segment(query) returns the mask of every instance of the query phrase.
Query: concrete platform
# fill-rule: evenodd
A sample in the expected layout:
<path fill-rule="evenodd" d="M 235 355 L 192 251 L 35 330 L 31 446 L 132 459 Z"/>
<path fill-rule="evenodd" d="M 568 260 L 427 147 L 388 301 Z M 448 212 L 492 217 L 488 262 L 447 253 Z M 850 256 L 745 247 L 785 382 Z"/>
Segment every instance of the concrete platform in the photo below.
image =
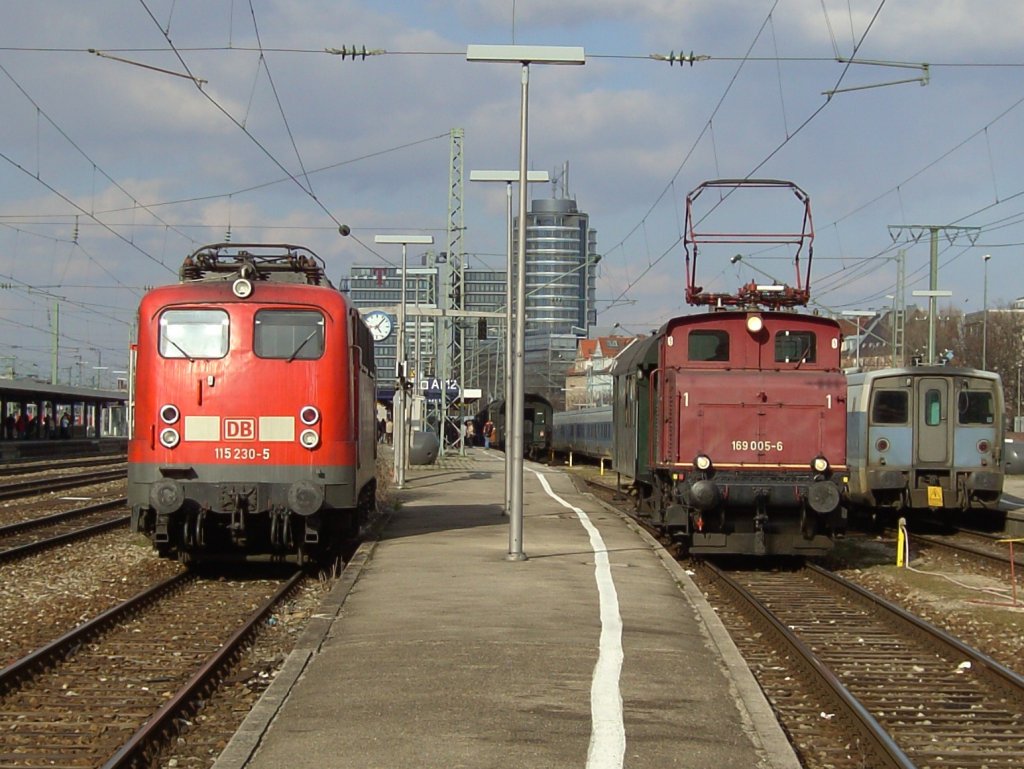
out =
<path fill-rule="evenodd" d="M 524 474 L 523 561 L 508 560 L 509 520 L 503 513 L 504 458 L 498 453 L 473 447 L 465 457 L 442 457 L 435 465 L 411 468 L 399 504 L 375 542 L 364 544 L 275 681 L 214 765 L 216 769 L 456 767 L 574 767 L 656 769 L 673 766 L 724 769 L 798 769 L 798 762 L 757 685 L 723 627 L 686 574 L 652 539 L 589 495 L 577 492 L 565 472 L 528 463 Z"/>

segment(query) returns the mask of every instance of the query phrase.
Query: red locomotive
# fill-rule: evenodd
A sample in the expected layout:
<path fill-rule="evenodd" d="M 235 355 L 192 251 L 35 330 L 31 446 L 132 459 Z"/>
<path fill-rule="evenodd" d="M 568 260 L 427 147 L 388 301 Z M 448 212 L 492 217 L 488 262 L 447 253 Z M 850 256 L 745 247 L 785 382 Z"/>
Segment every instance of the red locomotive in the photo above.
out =
<path fill-rule="evenodd" d="M 193 562 L 210 556 L 273 556 L 301 561 L 330 555 L 340 542 L 354 535 L 376 505 L 375 372 L 372 340 L 356 309 L 326 279 L 322 260 L 308 249 L 294 245 L 220 244 L 202 247 L 184 261 L 179 283 L 150 290 L 139 306 L 137 343 L 132 347 L 133 431 L 129 444 L 128 499 L 132 512 L 131 530 L 146 534 L 161 555 Z"/>
<path fill-rule="evenodd" d="M 808 303 L 813 236 L 808 196 L 793 184 L 768 180 L 721 181 L 703 183 L 687 199 L 686 261 L 688 302 L 711 307 L 710 313 L 671 319 L 656 336 L 656 368 L 648 373 L 651 415 L 647 476 L 659 524 L 684 537 L 693 553 L 795 554 L 816 555 L 831 549 L 833 536 L 845 528 L 846 462 L 846 381 L 840 365 L 841 334 L 837 321 L 789 309 Z M 791 190 L 805 207 L 800 233 L 698 233 L 694 225 L 693 202 L 705 189 L 746 187 Z M 697 246 L 723 243 L 787 245 L 795 248 L 796 286 L 777 281 L 745 284 L 734 293 L 709 293 L 696 283 Z M 805 242 L 808 247 L 805 276 L 801 276 L 800 256 Z"/>
<path fill-rule="evenodd" d="M 819 555 L 831 549 L 833 535 L 845 528 L 846 452 L 845 379 L 839 367 L 839 328 L 833 320 L 787 312 L 746 310 L 681 317 L 670 321 L 657 335 L 657 367 L 651 376 L 654 421 L 650 446 L 650 479 L 659 525 L 685 538 L 692 553 L 794 554 Z"/>

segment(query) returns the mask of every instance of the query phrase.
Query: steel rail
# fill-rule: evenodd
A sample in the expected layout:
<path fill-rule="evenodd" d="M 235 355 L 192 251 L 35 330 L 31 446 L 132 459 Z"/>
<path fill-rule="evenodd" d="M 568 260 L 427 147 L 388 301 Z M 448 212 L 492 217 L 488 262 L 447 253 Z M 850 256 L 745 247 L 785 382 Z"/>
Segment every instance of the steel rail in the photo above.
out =
<path fill-rule="evenodd" d="M 175 695 L 171 698 L 108 760 L 103 764 L 102 769 L 124 769 L 128 767 L 148 767 L 153 765 L 154 755 L 163 741 L 176 732 L 173 721 L 183 713 L 195 709 L 195 703 L 207 690 L 213 687 L 224 669 L 233 662 L 237 653 L 262 620 L 269 614 L 278 603 L 288 597 L 299 585 L 305 576 L 301 570 L 297 572 L 273 595 L 266 600 L 226 642 L 203 665 Z"/>
<path fill-rule="evenodd" d="M 757 622 L 768 629 L 791 650 L 804 669 L 817 683 L 846 713 L 850 722 L 863 738 L 864 744 L 872 746 L 873 754 L 881 760 L 884 766 L 896 769 L 915 769 L 916 765 L 903 751 L 888 732 L 847 688 L 830 668 L 759 600 L 727 573 L 707 561 L 700 564 L 712 573 L 720 585 L 728 590 L 740 600 L 745 609 L 753 613 Z"/>

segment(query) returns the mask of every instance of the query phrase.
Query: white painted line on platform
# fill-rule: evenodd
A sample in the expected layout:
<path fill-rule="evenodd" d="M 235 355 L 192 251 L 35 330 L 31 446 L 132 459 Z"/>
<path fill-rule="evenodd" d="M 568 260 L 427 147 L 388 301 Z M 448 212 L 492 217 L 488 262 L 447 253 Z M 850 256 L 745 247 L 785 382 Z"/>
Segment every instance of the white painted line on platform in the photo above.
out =
<path fill-rule="evenodd" d="M 624 763 L 625 741 L 622 701 L 619 682 L 623 659 L 622 636 L 622 622 L 607 550 L 600 533 L 584 511 L 568 503 L 553 491 L 543 474 L 532 469 L 547 494 L 563 506 L 574 512 L 587 532 L 595 558 L 595 578 L 599 593 L 601 628 L 598 659 L 594 669 L 591 691 L 592 728 L 586 767 L 590 769 L 621 769 Z"/>

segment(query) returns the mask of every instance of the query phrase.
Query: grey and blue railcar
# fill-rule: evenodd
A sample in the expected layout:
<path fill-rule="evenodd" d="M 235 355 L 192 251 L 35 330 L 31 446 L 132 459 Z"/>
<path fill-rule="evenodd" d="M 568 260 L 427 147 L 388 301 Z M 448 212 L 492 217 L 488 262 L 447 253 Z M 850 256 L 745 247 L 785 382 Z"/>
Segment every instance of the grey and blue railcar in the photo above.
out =
<path fill-rule="evenodd" d="M 613 409 L 611 405 L 584 408 L 555 413 L 553 418 L 552 449 L 554 453 L 569 457 L 571 462 L 573 457 L 579 456 L 598 461 L 611 460 L 613 455 L 613 432 L 614 428 Z"/>
<path fill-rule="evenodd" d="M 1004 471 L 1002 466 L 1004 401 L 1001 379 L 997 373 L 973 369 L 936 366 L 917 366 L 864 372 L 848 375 L 848 401 L 847 458 L 850 472 L 849 493 L 853 506 L 878 512 L 904 513 L 929 509 L 951 514 L 973 510 L 997 510 L 1003 484 Z"/>

